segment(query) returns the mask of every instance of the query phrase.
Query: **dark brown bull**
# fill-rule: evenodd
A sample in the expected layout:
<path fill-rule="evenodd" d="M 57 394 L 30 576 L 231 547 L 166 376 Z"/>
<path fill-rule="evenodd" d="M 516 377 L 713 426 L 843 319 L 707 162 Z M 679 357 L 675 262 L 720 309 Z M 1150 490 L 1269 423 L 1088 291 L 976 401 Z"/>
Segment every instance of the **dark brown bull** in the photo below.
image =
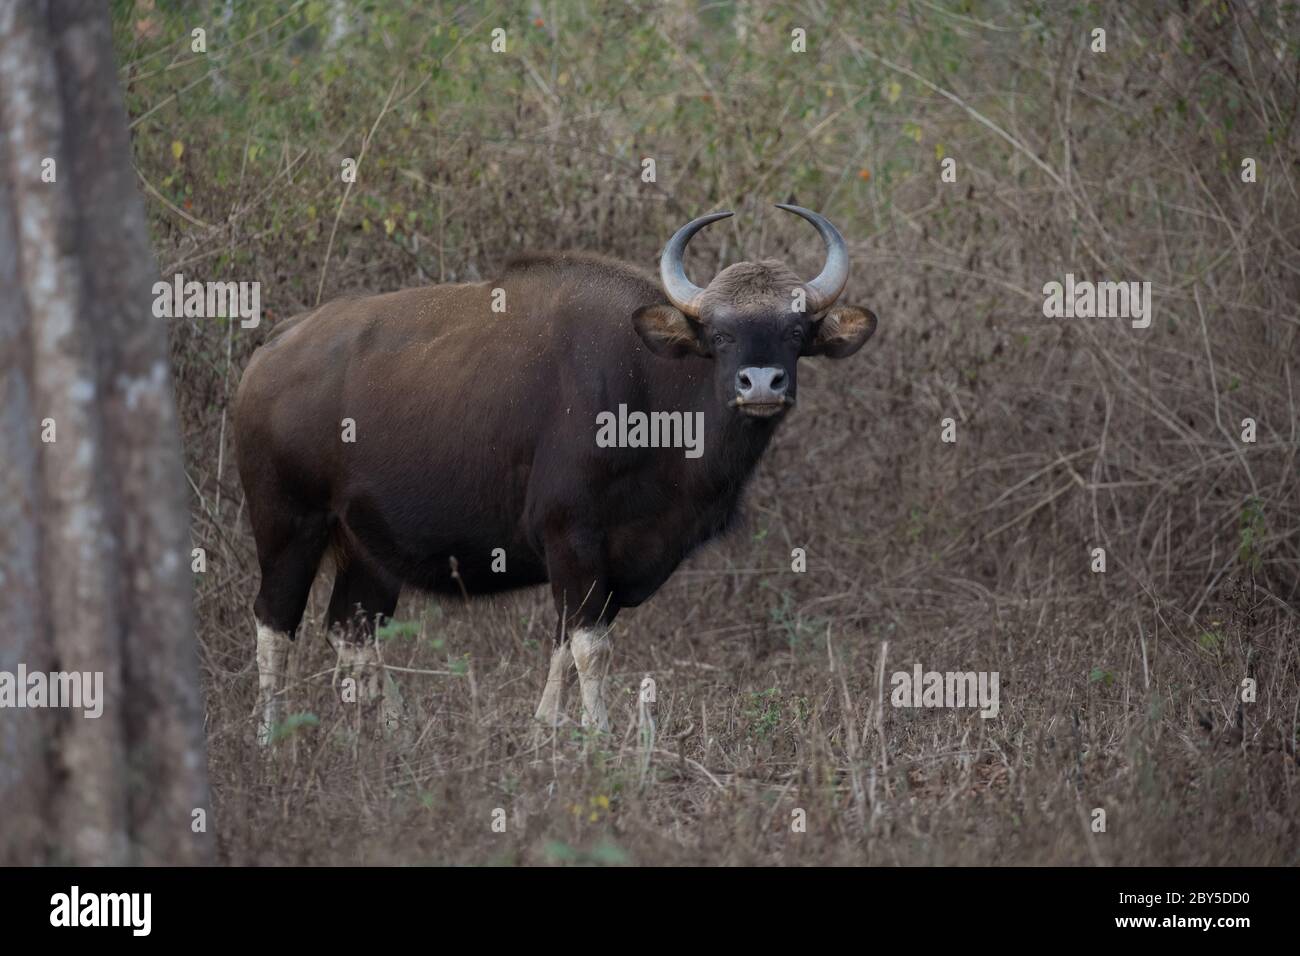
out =
<path fill-rule="evenodd" d="M 619 610 L 649 599 L 691 551 L 731 524 L 744 486 L 784 414 L 795 402 L 799 356 L 848 357 L 875 331 L 876 317 L 866 309 L 834 305 L 848 278 L 848 254 L 839 232 L 816 212 L 781 205 L 816 226 L 828 250 L 822 274 L 805 284 L 777 260 L 731 265 L 703 289 L 687 280 L 681 261 L 686 244 L 699 229 L 731 212 L 694 219 L 673 236 L 661 257 L 660 284 L 632 266 L 588 255 L 547 255 L 516 260 L 495 281 L 430 287 L 334 302 L 284 322 L 254 355 L 241 380 L 234 413 L 239 464 L 263 578 L 256 602 L 262 740 L 276 721 L 279 678 L 322 556 L 332 545 L 337 570 L 327 619 L 351 640 L 340 645 L 364 670 L 376 618 L 392 615 L 404 584 L 435 592 L 482 594 L 550 582 L 558 614 L 555 649 L 537 718 L 554 723 L 560 719 L 560 693 L 572 651 L 582 691 L 584 724 L 608 728 L 603 686 L 608 663 L 608 630 Z M 609 447 L 597 442 L 599 415 L 628 411 L 679 413 L 703 424 L 703 449 Z"/>

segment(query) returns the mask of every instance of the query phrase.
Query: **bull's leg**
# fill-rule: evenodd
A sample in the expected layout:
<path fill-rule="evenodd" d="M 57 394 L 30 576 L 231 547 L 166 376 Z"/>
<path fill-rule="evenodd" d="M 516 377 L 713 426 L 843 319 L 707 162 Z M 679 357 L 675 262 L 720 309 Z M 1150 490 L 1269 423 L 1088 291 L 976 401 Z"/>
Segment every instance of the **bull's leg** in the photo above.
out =
<path fill-rule="evenodd" d="M 606 689 L 610 657 L 609 631 L 617 612 L 603 567 L 603 551 L 598 533 L 566 529 L 548 536 L 546 551 L 548 572 L 559 619 L 556 650 L 552 656 L 551 671 L 538 713 L 541 718 L 546 707 L 558 717 L 560 680 L 567 666 L 567 659 L 563 654 L 565 643 L 569 645 L 578 674 L 583 710 L 582 725 L 604 732 L 609 730 Z"/>
<path fill-rule="evenodd" d="M 283 682 L 287 664 L 288 650 L 302 616 L 319 563 L 328 539 L 328 518 L 323 514 L 304 514 L 264 507 L 251 509 L 262 579 L 254 609 L 257 626 L 258 706 L 257 740 L 262 746 L 270 743 L 283 711 Z"/>
<path fill-rule="evenodd" d="M 259 745 L 265 746 L 271 743 L 275 727 L 282 720 L 283 704 L 282 694 L 291 640 L 287 633 L 278 631 L 259 622 L 257 626 L 256 662 L 258 671 L 258 715 L 257 738 Z"/>
<path fill-rule="evenodd" d="M 573 658 L 569 642 L 561 638 L 555 645 L 552 654 L 548 674 L 542 696 L 534 718 L 547 726 L 555 727 L 560 725 L 564 685 Z"/>
<path fill-rule="evenodd" d="M 368 709 L 382 702 L 385 732 L 395 730 L 399 721 L 399 702 L 387 698 L 384 693 L 385 680 L 377 645 L 377 628 L 396 611 L 401 584 L 356 552 L 342 555 L 336 575 L 328 612 L 329 630 L 335 639 L 340 671 L 357 682 L 358 702 Z"/>
<path fill-rule="evenodd" d="M 609 722 L 606 701 L 606 687 L 611 654 L 609 637 L 610 628 L 599 625 L 595 627 L 580 627 L 574 630 L 571 636 L 572 651 L 579 677 L 583 707 L 582 723 L 584 727 L 590 727 L 603 732 L 609 732 Z"/>

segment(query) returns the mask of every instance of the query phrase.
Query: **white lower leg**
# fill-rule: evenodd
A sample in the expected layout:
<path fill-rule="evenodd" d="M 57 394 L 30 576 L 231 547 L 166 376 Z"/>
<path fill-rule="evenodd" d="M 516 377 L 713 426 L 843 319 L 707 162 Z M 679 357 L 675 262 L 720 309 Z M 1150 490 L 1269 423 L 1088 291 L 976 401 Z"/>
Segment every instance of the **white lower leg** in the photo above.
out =
<path fill-rule="evenodd" d="M 608 628 L 580 628 L 572 632 L 570 642 L 579 677 L 583 704 L 582 726 L 608 732 L 609 726 L 605 695 L 605 688 L 611 653 Z"/>
<path fill-rule="evenodd" d="M 564 682 L 572 655 L 569 643 L 565 642 L 553 651 L 544 691 L 535 714 L 535 719 L 549 726 L 558 726 L 560 722 Z"/>
<path fill-rule="evenodd" d="M 256 659 L 258 671 L 259 705 L 258 743 L 264 747 L 271 742 L 273 732 L 281 717 L 283 702 L 280 694 L 285 673 L 290 642 L 288 635 L 265 626 L 259 623 L 257 629 L 257 642 Z"/>

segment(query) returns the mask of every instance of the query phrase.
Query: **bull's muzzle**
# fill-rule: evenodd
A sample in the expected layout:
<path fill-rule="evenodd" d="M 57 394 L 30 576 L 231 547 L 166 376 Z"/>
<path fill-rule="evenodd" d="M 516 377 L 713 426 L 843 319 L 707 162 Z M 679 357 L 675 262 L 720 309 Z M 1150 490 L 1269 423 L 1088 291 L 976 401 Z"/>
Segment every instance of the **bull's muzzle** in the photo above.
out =
<path fill-rule="evenodd" d="M 759 417 L 769 417 L 780 413 L 795 402 L 787 393 L 789 377 L 782 367 L 747 367 L 739 370 L 736 379 L 736 396 L 731 404 L 744 414 Z"/>

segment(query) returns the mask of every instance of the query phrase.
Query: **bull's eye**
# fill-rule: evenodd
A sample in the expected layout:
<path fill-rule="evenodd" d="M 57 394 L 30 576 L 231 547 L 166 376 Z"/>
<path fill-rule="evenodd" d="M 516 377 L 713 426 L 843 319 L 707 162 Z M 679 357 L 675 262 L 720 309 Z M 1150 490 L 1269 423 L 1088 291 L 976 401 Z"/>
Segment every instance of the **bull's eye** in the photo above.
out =
<path fill-rule="evenodd" d="M 721 332 L 713 332 L 712 341 L 715 347 L 720 347 L 731 341 L 731 337 Z"/>
<path fill-rule="evenodd" d="M 795 326 L 788 335 L 794 342 L 801 342 L 804 337 L 804 333 L 801 327 Z"/>

